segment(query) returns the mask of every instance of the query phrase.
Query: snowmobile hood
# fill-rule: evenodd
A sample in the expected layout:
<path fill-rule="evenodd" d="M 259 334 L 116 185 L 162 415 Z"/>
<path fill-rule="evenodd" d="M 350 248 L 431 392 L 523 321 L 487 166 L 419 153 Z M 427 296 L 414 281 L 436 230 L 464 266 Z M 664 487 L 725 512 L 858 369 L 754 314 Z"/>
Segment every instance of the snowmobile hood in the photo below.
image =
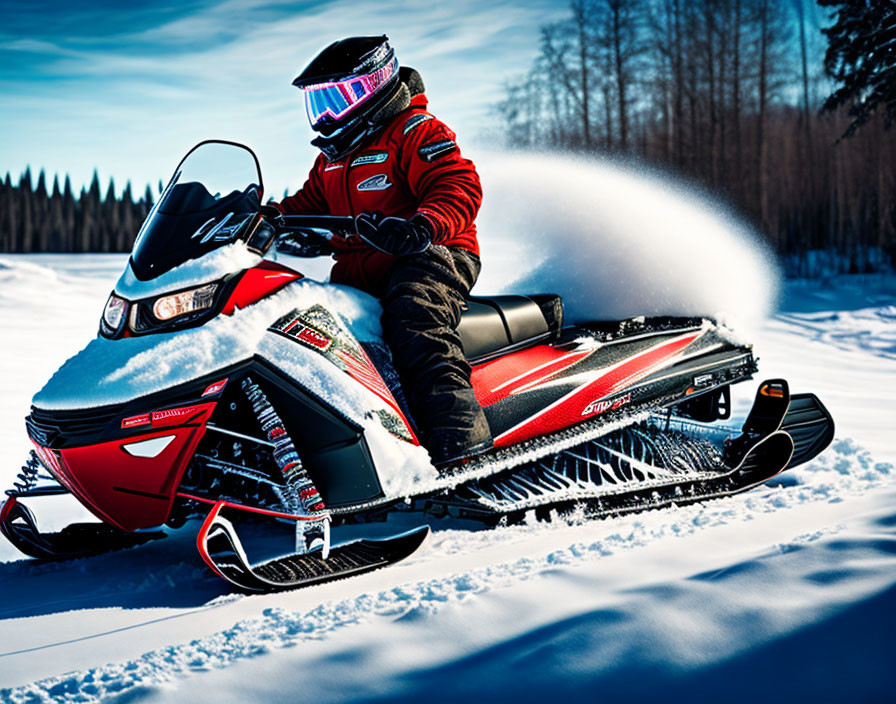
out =
<path fill-rule="evenodd" d="M 286 286 L 277 293 L 230 315 L 221 315 L 201 326 L 170 333 L 115 339 L 97 338 L 66 362 L 33 398 L 33 410 L 52 413 L 90 411 L 129 404 L 138 418 L 158 411 L 152 396 L 194 385 L 205 377 L 214 378 L 218 372 L 258 361 L 294 381 L 303 392 L 362 430 L 378 468 L 379 483 L 388 496 L 395 496 L 424 479 L 431 480 L 437 475 L 422 447 L 394 430 L 395 411 L 388 400 L 331 362 L 315 344 L 304 344 L 283 332 L 291 316 L 320 309 L 340 331 L 333 339 L 354 338 L 355 342 L 381 342 L 380 305 L 376 299 L 354 288 L 300 279 Z M 65 452 L 78 452 L 78 446 Z"/>

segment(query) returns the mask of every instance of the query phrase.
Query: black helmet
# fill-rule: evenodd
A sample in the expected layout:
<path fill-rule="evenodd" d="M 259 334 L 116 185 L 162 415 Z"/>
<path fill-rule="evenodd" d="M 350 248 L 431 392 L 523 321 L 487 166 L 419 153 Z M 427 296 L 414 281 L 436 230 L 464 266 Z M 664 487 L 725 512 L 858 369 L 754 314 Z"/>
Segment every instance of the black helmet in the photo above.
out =
<path fill-rule="evenodd" d="M 408 105 L 410 96 L 399 78 L 399 64 L 386 35 L 372 37 L 352 37 L 335 42 L 319 53 L 292 83 L 304 91 L 306 109 L 312 129 L 322 135 L 311 141 L 331 161 L 339 161 L 358 147 L 364 139 L 382 126 L 383 121 Z"/>

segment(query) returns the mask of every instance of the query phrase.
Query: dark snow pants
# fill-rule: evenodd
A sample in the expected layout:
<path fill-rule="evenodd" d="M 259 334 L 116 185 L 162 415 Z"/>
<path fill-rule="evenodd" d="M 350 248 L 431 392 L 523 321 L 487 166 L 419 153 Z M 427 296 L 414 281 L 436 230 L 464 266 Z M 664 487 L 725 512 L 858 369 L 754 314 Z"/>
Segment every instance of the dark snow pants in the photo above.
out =
<path fill-rule="evenodd" d="M 434 245 L 422 253 L 400 258 L 392 271 L 382 298 L 382 323 L 384 338 L 390 349 L 411 411 L 422 435 L 421 439 L 436 461 L 447 455 L 454 454 L 458 447 L 474 445 L 490 438 L 487 423 L 470 386 L 471 369 L 464 355 L 457 328 L 464 303 L 481 269 L 479 257 L 465 250 Z"/>

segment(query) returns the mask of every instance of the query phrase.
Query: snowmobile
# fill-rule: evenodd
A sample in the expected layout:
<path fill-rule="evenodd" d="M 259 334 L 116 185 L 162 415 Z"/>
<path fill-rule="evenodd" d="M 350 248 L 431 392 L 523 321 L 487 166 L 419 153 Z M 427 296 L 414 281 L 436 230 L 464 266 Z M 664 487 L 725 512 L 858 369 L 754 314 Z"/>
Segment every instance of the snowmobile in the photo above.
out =
<path fill-rule="evenodd" d="M 212 571 L 245 591 L 271 591 L 311 585 L 390 565 L 420 548 L 432 522 L 446 517 L 492 525 L 580 510 L 595 518 L 697 502 L 745 491 L 820 453 L 833 439 L 833 418 L 813 394 L 792 394 L 781 378 L 762 382 L 742 427 L 731 428 L 731 386 L 750 379 L 758 369 L 751 347 L 711 319 L 658 317 L 564 325 L 562 299 L 550 294 L 470 297 L 459 328 L 474 387 L 496 439 L 494 450 L 445 469 L 434 468 L 419 441 L 378 326 L 378 301 L 354 289 L 311 280 L 277 259 L 277 250 L 308 256 L 325 253 L 332 238 L 356 236 L 352 218 L 283 216 L 262 205 L 263 185 L 258 160 L 249 147 L 211 140 L 195 146 L 181 161 L 138 233 L 127 265 L 104 306 L 97 337 L 61 367 L 35 396 L 25 424 L 34 448 L 0 510 L 0 530 L 20 551 L 42 560 L 65 559 L 138 545 L 200 518 L 197 548 Z M 71 494 L 99 520 L 43 533 L 29 504 L 54 494 Z M 239 533 L 253 521 L 288 534 L 288 550 L 261 561 L 250 559 Z M 382 537 L 364 531 L 400 513 L 413 517 L 414 529 Z M 343 540 L 347 527 L 367 538 Z"/>

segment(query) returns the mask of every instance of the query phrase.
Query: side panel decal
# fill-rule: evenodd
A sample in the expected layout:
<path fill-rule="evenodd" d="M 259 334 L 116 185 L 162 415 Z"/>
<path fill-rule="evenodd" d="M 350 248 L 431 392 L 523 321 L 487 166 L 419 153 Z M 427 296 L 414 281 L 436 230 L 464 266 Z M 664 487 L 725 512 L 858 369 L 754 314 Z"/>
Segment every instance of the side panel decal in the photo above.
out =
<path fill-rule="evenodd" d="M 695 340 L 703 333 L 698 332 L 687 334 L 662 342 L 616 364 L 582 374 L 579 385 L 555 401 L 495 438 L 496 446 L 505 446 L 564 428 L 629 402 L 625 396 L 619 397 L 629 387 L 647 376 L 671 363 Z"/>
<path fill-rule="evenodd" d="M 404 413 L 377 369 L 365 351 L 341 325 L 327 309 L 319 305 L 315 305 L 305 310 L 294 310 L 276 321 L 269 329 L 315 351 L 385 402 L 390 411 L 375 412 L 382 425 L 393 435 L 414 444 L 419 444 Z"/>

